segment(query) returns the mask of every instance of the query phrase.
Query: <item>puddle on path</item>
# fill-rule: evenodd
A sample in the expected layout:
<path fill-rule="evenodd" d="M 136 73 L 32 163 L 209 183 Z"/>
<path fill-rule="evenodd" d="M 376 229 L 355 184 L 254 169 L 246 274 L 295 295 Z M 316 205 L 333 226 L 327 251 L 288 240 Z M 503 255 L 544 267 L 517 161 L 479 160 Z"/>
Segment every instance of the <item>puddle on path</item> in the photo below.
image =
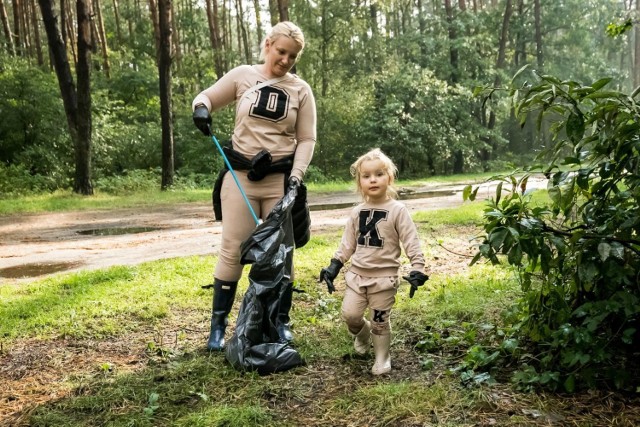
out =
<path fill-rule="evenodd" d="M 77 234 L 85 235 L 100 236 L 109 236 L 131 234 L 135 234 L 153 231 L 162 229 L 158 227 L 124 227 L 122 228 L 109 228 L 93 229 L 78 231 Z"/>
<path fill-rule="evenodd" d="M 22 278 L 35 277 L 67 270 L 77 267 L 83 264 L 82 262 L 67 262 L 63 263 L 35 263 L 27 264 L 0 269 L 0 277 L 5 278 Z"/>

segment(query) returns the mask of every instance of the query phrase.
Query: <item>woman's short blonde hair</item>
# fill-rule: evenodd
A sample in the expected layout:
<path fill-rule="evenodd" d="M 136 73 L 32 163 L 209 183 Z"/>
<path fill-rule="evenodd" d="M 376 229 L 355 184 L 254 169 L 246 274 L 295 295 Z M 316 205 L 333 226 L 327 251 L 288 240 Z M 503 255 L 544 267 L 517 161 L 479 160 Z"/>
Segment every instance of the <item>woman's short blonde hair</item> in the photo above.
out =
<path fill-rule="evenodd" d="M 350 173 L 355 179 L 357 192 L 366 200 L 366 196 L 363 192 L 360 181 L 361 177 L 361 166 L 364 161 L 379 160 L 383 163 L 385 171 L 389 177 L 389 184 L 387 190 L 387 196 L 397 199 L 398 195 L 396 190 L 393 186 L 398 172 L 397 167 L 391 159 L 378 148 L 374 148 L 365 154 L 359 157 L 350 167 Z"/>
<path fill-rule="evenodd" d="M 260 55 L 260 60 L 263 61 L 266 56 L 266 41 L 268 40 L 272 43 L 281 36 L 285 36 L 291 38 L 300 48 L 298 55 L 299 58 L 305 46 L 305 41 L 303 33 L 301 29 L 290 21 L 283 21 L 275 25 L 271 30 L 263 39 L 260 45 L 261 50 Z"/>

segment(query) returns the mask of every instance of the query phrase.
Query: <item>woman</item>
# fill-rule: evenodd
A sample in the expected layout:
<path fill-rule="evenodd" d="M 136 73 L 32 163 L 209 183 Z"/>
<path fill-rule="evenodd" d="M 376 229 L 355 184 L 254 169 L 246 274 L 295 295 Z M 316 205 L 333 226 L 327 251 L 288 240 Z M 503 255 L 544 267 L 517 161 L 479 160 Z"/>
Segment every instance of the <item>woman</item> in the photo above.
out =
<path fill-rule="evenodd" d="M 309 84 L 290 72 L 304 49 L 304 37 L 300 28 L 290 22 L 281 22 L 275 26 L 262 42 L 260 59 L 265 62 L 257 65 L 241 65 L 231 70 L 210 87 L 198 94 L 192 103 L 194 124 L 207 136 L 211 135 L 211 113 L 235 101 L 236 105 L 235 126 L 231 140 L 232 148 L 225 151 L 243 189 L 257 216 L 264 220 L 273 207 L 283 196 L 287 185 L 300 186 L 313 155 L 316 138 L 316 109 L 314 96 Z M 224 337 L 228 316 L 233 304 L 238 282 L 242 274 L 243 267 L 240 263 L 240 245 L 254 230 L 256 223 L 231 174 L 222 172 L 217 184 L 220 204 L 217 214 L 222 216 L 222 242 L 214 275 L 214 290 L 210 337 L 207 345 L 210 350 L 223 350 Z M 292 337 L 289 325 L 289 310 L 291 306 L 292 286 L 290 282 L 285 298 L 281 303 L 278 331 L 282 340 L 291 341 Z M 214 194 L 214 205 L 217 198 Z"/>

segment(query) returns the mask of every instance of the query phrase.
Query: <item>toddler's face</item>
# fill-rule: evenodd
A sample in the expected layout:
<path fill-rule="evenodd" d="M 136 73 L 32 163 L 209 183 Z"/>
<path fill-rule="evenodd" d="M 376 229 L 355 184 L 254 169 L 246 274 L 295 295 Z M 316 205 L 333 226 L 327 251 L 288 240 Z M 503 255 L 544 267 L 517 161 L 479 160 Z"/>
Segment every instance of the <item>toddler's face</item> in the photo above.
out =
<path fill-rule="evenodd" d="M 385 168 L 384 163 L 378 159 L 372 160 L 364 160 L 360 166 L 360 177 L 359 181 L 362 192 L 366 199 L 374 202 L 379 201 L 383 201 L 387 199 L 387 191 L 390 181 L 390 177 L 388 172 Z"/>

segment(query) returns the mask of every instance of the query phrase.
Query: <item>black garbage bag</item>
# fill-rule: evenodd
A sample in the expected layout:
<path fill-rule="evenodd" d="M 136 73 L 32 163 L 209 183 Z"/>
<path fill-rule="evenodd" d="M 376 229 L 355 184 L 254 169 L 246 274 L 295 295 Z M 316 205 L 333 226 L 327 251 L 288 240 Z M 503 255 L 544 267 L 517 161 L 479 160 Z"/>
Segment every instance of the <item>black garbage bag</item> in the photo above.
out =
<path fill-rule="evenodd" d="M 236 369 L 255 371 L 262 375 L 285 371 L 305 364 L 304 360 L 290 344 L 280 341 L 276 326 L 282 296 L 291 280 L 294 242 L 291 213 L 297 192 L 296 187 L 290 187 L 283 198 L 276 204 L 264 222 L 257 227 L 249 238 L 242 243 L 240 263 L 245 264 L 253 264 L 249 273 L 249 287 L 243 298 L 236 323 L 235 332 L 226 345 L 226 358 Z"/>

